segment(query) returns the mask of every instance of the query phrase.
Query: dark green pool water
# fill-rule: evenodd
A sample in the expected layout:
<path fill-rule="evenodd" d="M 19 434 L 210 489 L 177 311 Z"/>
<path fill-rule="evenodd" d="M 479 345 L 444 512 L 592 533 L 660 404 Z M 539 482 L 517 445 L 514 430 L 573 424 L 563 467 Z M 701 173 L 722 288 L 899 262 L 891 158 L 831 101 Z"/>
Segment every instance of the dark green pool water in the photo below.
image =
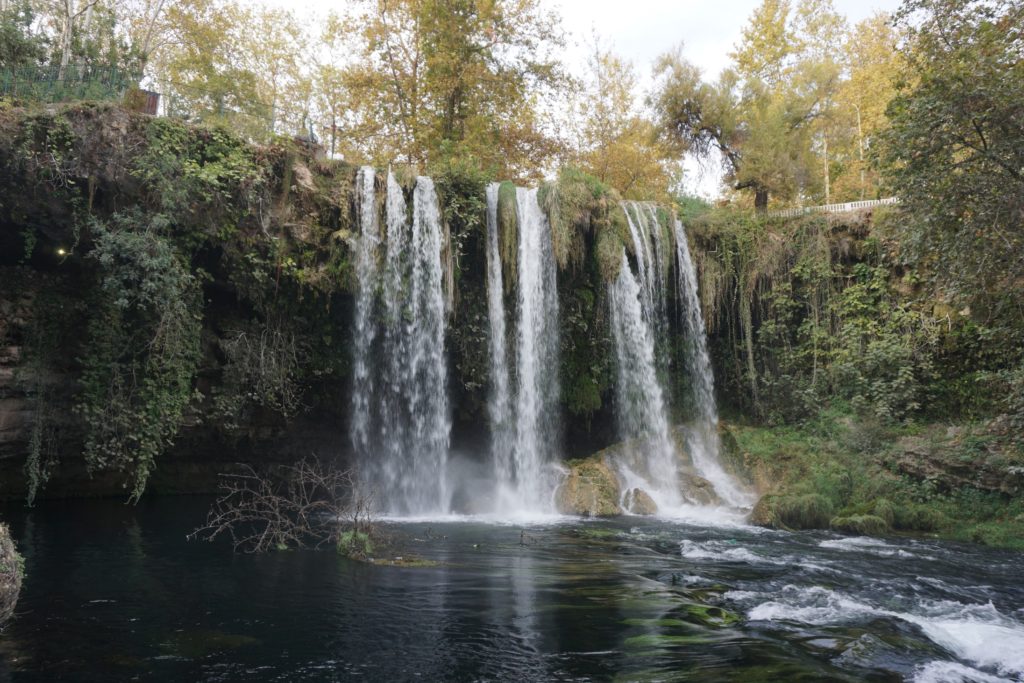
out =
<path fill-rule="evenodd" d="M 635 518 L 599 522 L 566 520 L 527 527 L 464 521 L 387 524 L 396 546 L 387 554 L 428 559 L 437 565 L 414 567 L 375 566 L 349 561 L 328 550 L 280 552 L 262 556 L 236 555 L 223 543 L 188 542 L 185 535 L 204 520 L 206 499 L 153 499 L 132 507 L 117 501 L 71 501 L 3 512 L 26 558 L 27 577 L 15 619 L 0 638 L 0 679 L 19 681 L 348 681 L 612 681 L 973 681 L 1024 680 L 1024 555 L 972 546 L 913 540 L 869 540 L 818 533 L 789 534 L 740 527 L 718 528 Z"/>

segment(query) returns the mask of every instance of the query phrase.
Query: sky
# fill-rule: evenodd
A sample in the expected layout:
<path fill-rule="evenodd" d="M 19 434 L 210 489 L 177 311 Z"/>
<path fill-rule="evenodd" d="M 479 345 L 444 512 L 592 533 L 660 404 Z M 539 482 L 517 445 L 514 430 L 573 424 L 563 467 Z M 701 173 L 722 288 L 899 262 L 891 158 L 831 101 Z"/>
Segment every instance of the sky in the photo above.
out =
<path fill-rule="evenodd" d="M 571 36 L 571 44 L 565 55 L 566 62 L 578 72 L 582 70 L 587 55 L 592 49 L 591 36 L 597 35 L 603 48 L 610 49 L 632 62 L 645 85 L 649 83 L 652 64 L 657 57 L 682 43 L 684 56 L 701 69 L 706 80 L 714 80 L 730 61 L 728 55 L 740 40 L 741 32 L 760 0 L 720 0 L 716 2 L 693 0 L 541 0 L 559 11 L 563 19 L 563 27 Z M 687 192 L 711 198 L 720 194 L 721 167 L 713 162 L 701 166 L 692 159 L 686 159 L 684 185 Z M 836 11 L 846 16 L 851 25 L 879 11 L 893 12 L 901 5 L 900 0 L 833 0 Z"/>
<path fill-rule="evenodd" d="M 644 85 L 649 84 L 652 64 L 657 57 L 682 43 L 684 56 L 700 68 L 706 80 L 714 80 L 729 61 L 728 55 L 739 41 L 742 29 L 761 0 L 719 0 L 715 2 L 696 0 L 541 0 L 541 5 L 558 11 L 571 41 L 563 57 L 573 71 L 582 74 L 595 34 L 603 48 L 612 50 L 633 64 Z M 901 4 L 901 0 L 833 0 L 835 8 L 853 24 L 879 11 L 893 12 Z M 686 166 L 688 177 L 686 184 L 689 191 L 708 197 L 717 195 L 720 170 L 713 164 L 704 170 L 688 159 Z M 338 0 L 308 0 L 297 7 L 292 0 L 276 0 L 276 4 L 296 10 L 300 14 L 310 13 L 322 16 L 332 9 L 337 9 Z"/>
<path fill-rule="evenodd" d="M 557 9 L 563 18 L 563 27 L 574 36 L 575 44 L 566 57 L 572 61 L 582 61 L 587 51 L 583 41 L 596 31 L 603 44 L 634 63 L 639 73 L 646 75 L 653 61 L 661 54 L 672 49 L 681 42 L 684 56 L 702 69 L 707 80 L 713 80 L 729 61 L 728 54 L 739 40 L 741 32 L 760 0 L 721 0 L 714 2 L 691 0 L 541 0 Z M 900 4 L 900 0 L 833 0 L 836 10 L 847 17 L 852 24 L 879 11 L 894 11 Z"/>

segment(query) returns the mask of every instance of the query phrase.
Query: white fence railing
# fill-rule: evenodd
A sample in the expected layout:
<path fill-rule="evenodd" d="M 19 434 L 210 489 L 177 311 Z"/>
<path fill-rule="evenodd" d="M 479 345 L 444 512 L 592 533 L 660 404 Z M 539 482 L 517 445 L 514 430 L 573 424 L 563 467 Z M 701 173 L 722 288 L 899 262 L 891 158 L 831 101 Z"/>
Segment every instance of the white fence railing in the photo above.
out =
<path fill-rule="evenodd" d="M 765 214 L 770 217 L 788 218 L 813 213 L 840 213 L 882 205 L 890 205 L 899 203 L 899 198 L 894 197 L 880 199 L 856 201 L 839 204 L 834 204 L 769 211 Z"/>

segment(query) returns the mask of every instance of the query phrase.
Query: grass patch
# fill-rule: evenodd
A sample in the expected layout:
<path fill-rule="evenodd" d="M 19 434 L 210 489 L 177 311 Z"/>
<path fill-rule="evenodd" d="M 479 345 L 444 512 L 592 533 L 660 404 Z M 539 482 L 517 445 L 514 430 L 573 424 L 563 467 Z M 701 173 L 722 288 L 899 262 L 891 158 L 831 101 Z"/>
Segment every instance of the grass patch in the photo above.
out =
<path fill-rule="evenodd" d="M 1024 499 L 1005 482 L 1012 480 L 1018 455 L 994 453 L 993 440 L 980 423 L 951 427 L 947 424 L 889 424 L 860 419 L 839 405 L 802 424 L 773 427 L 727 425 L 728 439 L 761 490 L 768 492 L 753 510 L 750 522 L 770 527 L 794 529 L 829 528 L 849 533 L 880 535 L 893 532 L 924 533 L 1000 547 L 1024 548 Z"/>

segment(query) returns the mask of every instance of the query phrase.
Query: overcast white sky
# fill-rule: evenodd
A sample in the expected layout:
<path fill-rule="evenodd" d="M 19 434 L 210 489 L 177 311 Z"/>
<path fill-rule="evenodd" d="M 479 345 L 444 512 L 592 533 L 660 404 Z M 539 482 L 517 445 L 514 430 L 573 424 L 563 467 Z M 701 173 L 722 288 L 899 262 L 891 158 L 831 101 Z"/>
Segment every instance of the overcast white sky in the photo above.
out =
<path fill-rule="evenodd" d="M 572 35 L 572 45 L 566 56 L 566 62 L 581 68 L 589 51 L 588 42 L 595 32 L 603 44 L 634 64 L 643 83 L 648 83 L 653 61 L 661 54 L 682 43 L 684 56 L 703 70 L 705 79 L 714 80 L 729 61 L 728 54 L 739 40 L 743 28 L 761 0 L 720 0 L 716 2 L 693 0 L 548 0 L 562 15 L 565 29 Z M 704 169 L 688 158 L 684 183 L 689 192 L 708 197 L 718 196 L 721 170 L 714 162 Z M 852 24 L 879 11 L 893 12 L 900 4 L 900 0 L 833 0 L 835 7 Z"/>
<path fill-rule="evenodd" d="M 610 48 L 633 63 L 643 83 L 648 83 L 653 61 L 661 54 L 682 43 L 684 56 L 703 70 L 705 79 L 713 80 L 728 63 L 728 54 L 739 40 L 741 32 L 760 0 L 719 0 L 715 2 L 696 0 L 540 0 L 544 5 L 557 10 L 563 18 L 563 26 L 571 36 L 565 58 L 566 62 L 578 71 L 583 69 L 589 49 L 590 37 L 596 33 L 605 48 Z M 879 11 L 895 11 L 901 0 L 833 0 L 836 10 L 846 16 L 852 24 Z M 342 9 L 338 0 L 307 0 L 299 6 L 292 0 L 269 0 L 269 2 L 292 9 L 301 14 L 325 16 L 328 11 Z M 697 167 L 688 163 L 687 169 L 691 176 L 687 184 L 692 191 L 709 196 L 717 194 L 717 169 L 711 168 L 700 178 Z"/>
<path fill-rule="evenodd" d="M 595 30 L 601 38 L 607 40 L 617 53 L 632 61 L 641 75 L 646 76 L 654 59 L 682 42 L 685 56 L 705 71 L 705 77 L 712 81 L 728 63 L 728 54 L 739 40 L 741 31 L 761 0 L 721 0 L 714 2 L 691 0 L 547 0 L 564 17 L 564 26 L 580 42 Z M 900 4 L 900 0 L 833 0 L 838 12 L 845 15 L 852 24 L 879 11 L 894 11 Z M 586 46 L 578 46 L 570 58 L 574 62 L 586 53 Z"/>

